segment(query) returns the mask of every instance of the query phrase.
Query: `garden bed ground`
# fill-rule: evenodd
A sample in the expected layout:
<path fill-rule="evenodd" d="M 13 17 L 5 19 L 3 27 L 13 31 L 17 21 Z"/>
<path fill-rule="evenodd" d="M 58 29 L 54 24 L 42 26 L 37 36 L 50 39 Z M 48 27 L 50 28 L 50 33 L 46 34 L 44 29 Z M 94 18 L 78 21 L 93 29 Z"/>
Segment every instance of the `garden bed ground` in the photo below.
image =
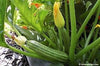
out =
<path fill-rule="evenodd" d="M 6 48 L 2 47 L 0 47 L 0 66 L 29 66 L 25 56 L 21 55 L 10 50 Z"/>
<path fill-rule="evenodd" d="M 9 49 L 8 48 L 0 47 L 0 66 L 29 66 L 29 65 L 27 61 L 26 56 L 16 53 Z M 16 49 L 21 49 L 21 50 L 23 49 L 19 47 L 21 46 L 19 46 L 14 42 L 12 42 L 14 41 L 10 39 L 6 36 L 5 35 L 5 39 L 8 44 L 12 46 L 18 48 Z"/>

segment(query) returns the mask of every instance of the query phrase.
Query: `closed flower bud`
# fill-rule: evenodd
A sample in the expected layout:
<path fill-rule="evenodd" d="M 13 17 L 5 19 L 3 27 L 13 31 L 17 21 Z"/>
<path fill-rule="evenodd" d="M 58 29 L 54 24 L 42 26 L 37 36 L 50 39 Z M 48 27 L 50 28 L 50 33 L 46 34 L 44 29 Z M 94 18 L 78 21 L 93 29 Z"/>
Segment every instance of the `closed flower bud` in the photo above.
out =
<path fill-rule="evenodd" d="M 64 19 L 62 15 L 62 12 L 61 14 L 59 7 L 60 9 L 60 2 L 55 2 L 53 8 L 54 21 L 57 28 L 61 28 L 64 27 L 65 23 Z"/>
<path fill-rule="evenodd" d="M 19 45 L 21 46 L 24 45 L 27 39 L 23 36 L 17 36 L 19 37 L 15 37 L 14 41 Z"/>

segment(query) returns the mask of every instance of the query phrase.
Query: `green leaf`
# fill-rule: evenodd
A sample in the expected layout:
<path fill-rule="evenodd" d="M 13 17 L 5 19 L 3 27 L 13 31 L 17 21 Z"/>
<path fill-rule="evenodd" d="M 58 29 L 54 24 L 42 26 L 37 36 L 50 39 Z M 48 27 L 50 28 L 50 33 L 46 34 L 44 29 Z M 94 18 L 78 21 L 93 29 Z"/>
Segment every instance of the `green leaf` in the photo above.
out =
<path fill-rule="evenodd" d="M 6 7 L 8 7 L 11 9 L 7 10 L 6 18 L 7 16 L 8 21 L 12 24 L 13 24 L 13 20 L 14 16 L 15 7 L 12 3 L 7 1 L 7 3 L 8 3 L 10 4 Z"/>
<path fill-rule="evenodd" d="M 55 32 L 53 27 L 49 28 L 48 30 L 46 30 L 48 33 L 48 35 L 53 42 L 58 45 L 58 40 L 57 42 L 58 36 L 57 38 L 57 33 Z"/>
<path fill-rule="evenodd" d="M 30 8 L 28 4 L 27 0 L 11 0 L 12 3 L 18 8 L 20 13 L 22 16 L 23 20 L 25 20 L 25 24 L 32 26 L 34 29 L 40 32 L 42 31 L 42 29 L 38 21 L 38 24 L 36 21 L 35 23 L 35 18 L 34 13 L 36 9 L 35 6 L 33 6 Z"/>
<path fill-rule="evenodd" d="M 15 8 L 15 7 L 11 2 L 11 8 L 12 20 L 13 20 Z"/>
<path fill-rule="evenodd" d="M 44 10 L 40 10 L 39 13 L 40 23 L 42 27 L 45 19 L 45 18 L 48 14 L 48 10 L 42 9 Z"/>
<path fill-rule="evenodd" d="M 86 12 L 92 4 L 90 1 L 87 1 L 86 6 Z"/>
<path fill-rule="evenodd" d="M 37 40 L 37 34 L 35 32 L 34 35 L 32 34 L 33 33 L 28 30 L 22 28 L 16 25 L 17 26 L 15 26 L 17 30 L 29 40 Z"/>
<path fill-rule="evenodd" d="M 4 40 L 4 22 L 6 9 L 6 0 L 0 0 L 0 46 L 7 47 Z"/>

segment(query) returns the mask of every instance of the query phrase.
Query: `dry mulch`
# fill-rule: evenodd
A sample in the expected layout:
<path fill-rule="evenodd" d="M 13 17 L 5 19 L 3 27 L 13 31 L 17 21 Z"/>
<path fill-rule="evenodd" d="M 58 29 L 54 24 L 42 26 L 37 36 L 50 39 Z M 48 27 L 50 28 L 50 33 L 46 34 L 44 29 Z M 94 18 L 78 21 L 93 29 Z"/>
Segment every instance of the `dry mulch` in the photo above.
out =
<path fill-rule="evenodd" d="M 26 56 L 16 53 L 9 49 L 8 48 L 0 47 L 0 66 L 29 66 Z M 5 39 L 8 44 L 18 49 L 23 50 L 21 47 L 17 45 L 14 41 L 10 39 L 6 36 L 5 35 Z"/>

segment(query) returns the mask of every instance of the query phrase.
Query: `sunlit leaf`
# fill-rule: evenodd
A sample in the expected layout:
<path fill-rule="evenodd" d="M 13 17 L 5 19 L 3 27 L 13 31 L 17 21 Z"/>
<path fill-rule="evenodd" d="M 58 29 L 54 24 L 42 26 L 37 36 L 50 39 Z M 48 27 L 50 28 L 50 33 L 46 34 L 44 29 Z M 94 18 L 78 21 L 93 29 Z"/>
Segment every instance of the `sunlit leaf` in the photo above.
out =
<path fill-rule="evenodd" d="M 4 32 L 4 22 L 6 9 L 6 0 L 0 0 L 0 46 L 2 46 L 7 47 L 4 40 L 4 34 L 3 36 Z"/>
<path fill-rule="evenodd" d="M 86 12 L 92 4 L 90 1 L 87 1 L 86 6 Z"/>
<path fill-rule="evenodd" d="M 12 3 L 18 8 L 20 13 L 21 13 L 23 20 L 25 20 L 25 23 L 31 26 L 33 26 L 34 29 L 41 32 L 42 30 L 42 29 L 39 23 L 34 22 L 35 17 L 34 19 L 34 13 L 36 9 L 33 5 L 30 9 L 28 2 L 26 1 L 28 0 L 11 0 Z"/>

